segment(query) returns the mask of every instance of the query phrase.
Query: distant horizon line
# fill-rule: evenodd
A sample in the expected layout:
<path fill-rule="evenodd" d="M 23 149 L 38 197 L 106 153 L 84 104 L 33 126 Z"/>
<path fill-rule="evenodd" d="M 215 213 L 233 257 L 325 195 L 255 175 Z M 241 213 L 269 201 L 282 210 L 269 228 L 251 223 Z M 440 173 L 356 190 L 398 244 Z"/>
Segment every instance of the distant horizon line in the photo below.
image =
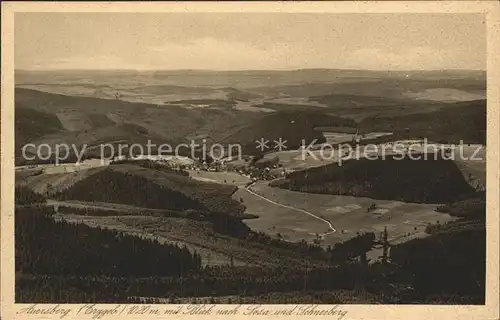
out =
<path fill-rule="evenodd" d="M 308 68 L 286 69 L 134 69 L 125 68 L 121 69 L 14 69 L 14 71 L 31 72 L 68 72 L 72 71 L 97 72 L 119 71 L 124 72 L 228 72 L 287 72 L 310 71 L 354 71 L 377 72 L 448 72 L 453 71 L 457 72 L 461 71 L 476 72 L 486 72 L 486 69 L 366 69 L 344 68 Z"/>

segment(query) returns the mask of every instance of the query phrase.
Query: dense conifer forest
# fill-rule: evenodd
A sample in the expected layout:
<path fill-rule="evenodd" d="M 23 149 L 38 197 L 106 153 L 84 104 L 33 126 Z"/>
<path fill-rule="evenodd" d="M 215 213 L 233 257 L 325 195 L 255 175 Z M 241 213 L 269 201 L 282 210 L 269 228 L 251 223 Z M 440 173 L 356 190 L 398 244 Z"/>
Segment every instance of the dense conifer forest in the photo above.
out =
<path fill-rule="evenodd" d="M 284 264 L 268 268 L 232 265 L 202 266 L 199 254 L 175 245 L 167 245 L 114 231 L 52 220 L 52 209 L 36 207 L 16 209 L 16 302 L 111 302 L 144 301 L 136 297 L 168 298 L 174 303 L 181 300 L 196 301 L 196 297 L 212 296 L 213 301 L 227 301 L 227 296 L 238 295 L 250 301 L 261 302 L 278 292 L 287 293 L 288 298 L 297 301 L 315 296 L 324 303 L 330 303 L 335 292 L 342 292 L 343 302 L 354 301 L 388 303 L 484 303 L 485 255 L 485 234 L 484 221 L 475 220 L 475 228 L 449 232 L 450 227 L 462 225 L 466 219 L 450 223 L 427 238 L 415 240 L 394 246 L 387 242 L 387 234 L 379 240 L 371 233 L 360 235 L 344 243 L 325 249 L 313 245 L 291 244 L 254 233 L 245 240 L 264 242 L 270 247 L 287 247 L 306 252 L 303 264 L 290 265 Z M 366 253 L 377 245 L 384 247 L 382 256 L 376 261 L 368 261 Z M 319 260 L 328 262 L 322 265 L 311 263 Z M 431 277 L 433 281 L 422 281 Z"/>
<path fill-rule="evenodd" d="M 472 197 L 476 191 L 468 185 L 454 162 L 450 160 L 445 160 L 438 155 L 438 159 L 429 153 L 426 159 L 422 156 L 420 160 L 413 160 L 408 156 L 400 160 L 397 156 L 388 156 L 384 159 L 369 160 L 365 158 L 347 161 L 340 166 L 336 163 L 291 173 L 284 179 L 273 181 L 272 186 L 298 191 L 313 193 L 345 195 L 378 199 L 422 203 L 444 203 L 451 202 L 464 198 Z"/>

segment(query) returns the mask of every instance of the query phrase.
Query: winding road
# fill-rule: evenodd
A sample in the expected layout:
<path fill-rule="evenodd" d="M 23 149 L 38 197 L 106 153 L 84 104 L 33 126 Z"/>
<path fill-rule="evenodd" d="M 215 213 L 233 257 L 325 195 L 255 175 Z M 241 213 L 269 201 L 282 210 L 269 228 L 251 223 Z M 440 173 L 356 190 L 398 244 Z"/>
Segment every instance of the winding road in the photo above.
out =
<path fill-rule="evenodd" d="M 337 231 L 329 221 L 314 214 L 305 210 L 286 205 L 276 202 L 256 193 L 250 189 L 253 184 L 254 186 L 255 182 L 253 182 L 253 183 L 245 187 L 244 189 L 251 194 L 266 201 L 278 206 L 297 211 L 304 213 L 327 224 L 329 228 L 331 231 L 321 234 L 317 234 L 321 237 L 323 237 L 329 234 L 333 233 Z"/>

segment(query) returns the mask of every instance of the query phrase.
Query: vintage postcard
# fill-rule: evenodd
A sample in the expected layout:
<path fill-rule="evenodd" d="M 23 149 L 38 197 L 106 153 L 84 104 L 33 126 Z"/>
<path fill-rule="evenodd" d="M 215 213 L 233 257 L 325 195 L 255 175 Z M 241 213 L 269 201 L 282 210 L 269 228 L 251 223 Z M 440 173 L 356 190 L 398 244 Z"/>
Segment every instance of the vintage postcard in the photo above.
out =
<path fill-rule="evenodd" d="M 498 2 L 327 2 L 164 2 L 2 3 L 1 204 L 1 319 L 147 319 L 196 317 L 222 319 L 288 318 L 349 319 L 499 319 L 499 44 L 500 6 Z"/>

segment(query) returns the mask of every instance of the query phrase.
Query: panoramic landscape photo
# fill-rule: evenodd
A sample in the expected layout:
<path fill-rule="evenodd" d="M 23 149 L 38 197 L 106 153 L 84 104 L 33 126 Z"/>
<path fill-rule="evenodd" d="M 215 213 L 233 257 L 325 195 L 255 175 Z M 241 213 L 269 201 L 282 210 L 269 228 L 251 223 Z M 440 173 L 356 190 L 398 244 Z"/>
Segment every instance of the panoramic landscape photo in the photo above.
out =
<path fill-rule="evenodd" d="M 15 13 L 15 302 L 24 303 L 365 304 L 485 304 L 486 250 L 486 32 L 483 14 L 391 14 L 201 13 Z"/>

